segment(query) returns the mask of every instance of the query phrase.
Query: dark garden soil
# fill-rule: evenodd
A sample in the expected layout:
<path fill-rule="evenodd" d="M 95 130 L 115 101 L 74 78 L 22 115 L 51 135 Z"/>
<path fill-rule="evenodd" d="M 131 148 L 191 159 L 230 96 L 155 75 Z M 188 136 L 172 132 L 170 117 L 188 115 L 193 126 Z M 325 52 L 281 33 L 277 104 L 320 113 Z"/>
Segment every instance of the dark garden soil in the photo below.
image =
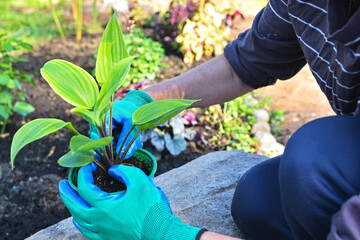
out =
<path fill-rule="evenodd" d="M 61 130 L 31 144 L 23 149 L 16 158 L 14 172 L 10 168 L 10 145 L 15 132 L 26 122 L 36 118 L 56 118 L 71 122 L 83 135 L 88 133 L 88 124 L 80 117 L 69 112 L 72 107 L 54 93 L 40 75 L 40 68 L 51 59 L 58 58 L 70 61 L 84 68 L 89 72 L 94 68 L 95 62 L 93 57 L 95 49 L 99 45 L 101 34 L 96 35 L 85 35 L 80 45 L 70 38 L 67 45 L 58 40 L 48 43 L 44 43 L 35 49 L 33 53 L 24 55 L 30 62 L 18 64 L 16 66 L 34 77 L 37 87 L 24 84 L 24 91 L 29 97 L 29 102 L 37 109 L 33 113 L 24 118 L 17 115 L 13 116 L 12 123 L 7 126 L 7 134 L 0 136 L 0 239 L 23 239 L 40 230 L 70 216 L 70 214 L 61 200 L 58 193 L 58 182 L 62 179 L 67 178 L 68 169 L 59 166 L 56 161 L 69 150 L 68 143 L 73 134 L 66 130 Z M 324 99 L 319 100 L 308 109 L 307 100 L 315 96 L 321 96 L 320 90 L 313 84 L 303 85 L 304 75 L 295 83 L 294 89 L 313 89 L 306 96 L 291 94 L 287 94 L 289 86 L 280 84 L 278 88 L 263 92 L 265 96 L 275 96 L 275 106 L 283 110 L 292 117 L 288 119 L 284 128 L 287 138 L 302 124 L 310 119 L 308 117 L 317 117 L 328 114 L 329 108 L 325 108 L 327 103 L 319 104 Z M 182 165 L 202 155 L 215 150 L 220 150 L 207 145 L 205 141 L 188 142 L 187 149 L 177 157 L 172 156 L 165 151 L 158 162 L 157 175 Z M 183 64 L 181 57 L 167 48 L 166 56 L 164 60 L 170 67 L 162 70 L 160 77 L 156 81 L 172 78 L 190 69 Z M 210 137 L 215 132 L 203 125 L 199 125 L 197 130 L 201 132 L 205 138 Z M 292 105 L 290 97 L 295 100 L 296 106 Z M 200 116 L 198 120 L 201 124 L 204 122 Z M 154 35 L 149 29 L 147 34 Z M 307 80 L 310 75 L 305 74 Z M 193 65 L 192 67 L 200 64 L 201 62 Z M 284 104 L 279 104 L 280 100 Z"/>

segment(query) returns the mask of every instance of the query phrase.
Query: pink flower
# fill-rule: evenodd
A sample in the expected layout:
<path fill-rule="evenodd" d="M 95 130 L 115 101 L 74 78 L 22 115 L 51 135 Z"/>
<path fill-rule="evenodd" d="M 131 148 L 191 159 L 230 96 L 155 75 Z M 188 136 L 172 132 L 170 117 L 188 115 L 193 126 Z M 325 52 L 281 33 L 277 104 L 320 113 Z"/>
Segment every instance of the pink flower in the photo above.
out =
<path fill-rule="evenodd" d="M 134 85 L 133 86 L 134 89 L 137 90 L 145 86 L 150 84 L 152 81 L 151 79 L 144 79 L 143 81 L 139 82 Z"/>
<path fill-rule="evenodd" d="M 130 2 L 129 4 L 129 8 L 132 9 L 135 7 L 136 3 L 134 2 Z"/>
<path fill-rule="evenodd" d="M 170 42 L 171 40 L 172 39 L 168 36 L 165 36 L 164 39 L 165 42 Z"/>
<path fill-rule="evenodd" d="M 176 20 L 177 21 L 176 17 L 172 17 L 170 22 L 172 25 L 175 24 Z"/>
<path fill-rule="evenodd" d="M 187 112 L 183 117 L 187 122 L 186 126 L 187 125 L 193 126 L 197 124 L 197 121 L 195 115 L 191 112 Z"/>

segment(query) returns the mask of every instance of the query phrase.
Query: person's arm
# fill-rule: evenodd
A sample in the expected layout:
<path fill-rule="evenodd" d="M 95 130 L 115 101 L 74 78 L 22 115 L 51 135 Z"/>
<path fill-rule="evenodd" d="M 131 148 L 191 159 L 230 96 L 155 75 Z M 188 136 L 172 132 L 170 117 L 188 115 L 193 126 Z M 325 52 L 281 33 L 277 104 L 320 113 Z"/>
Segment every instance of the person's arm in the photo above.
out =
<path fill-rule="evenodd" d="M 240 240 L 242 239 L 230 237 L 226 236 L 211 232 L 204 232 L 201 236 L 199 240 Z"/>
<path fill-rule="evenodd" d="M 144 89 L 144 92 L 148 93 L 154 100 L 173 99 L 200 99 L 202 100 L 193 105 L 199 107 L 203 107 L 225 102 L 233 99 L 249 92 L 253 90 L 253 88 L 244 83 L 237 75 L 224 55 L 219 56 L 181 75 L 169 80 L 149 87 Z"/>

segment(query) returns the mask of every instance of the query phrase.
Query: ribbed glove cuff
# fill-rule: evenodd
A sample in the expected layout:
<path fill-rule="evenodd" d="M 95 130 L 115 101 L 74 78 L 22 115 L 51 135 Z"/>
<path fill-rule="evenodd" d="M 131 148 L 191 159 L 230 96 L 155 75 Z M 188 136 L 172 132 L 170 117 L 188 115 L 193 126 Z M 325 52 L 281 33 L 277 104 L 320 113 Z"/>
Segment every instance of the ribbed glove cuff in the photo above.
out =
<path fill-rule="evenodd" d="M 124 98 L 123 97 L 123 101 L 129 102 L 133 104 L 138 108 L 148 103 L 153 102 L 153 99 L 146 93 L 142 91 L 138 90 L 133 90 L 126 94 Z"/>
<path fill-rule="evenodd" d="M 187 224 L 183 224 L 179 218 L 172 215 L 170 209 L 166 203 L 157 203 L 150 209 L 146 216 L 144 220 L 142 232 L 141 237 L 142 240 L 174 240 L 172 239 L 181 240 L 196 240 L 198 235 L 201 230 L 200 228 L 193 227 Z"/>
<path fill-rule="evenodd" d="M 131 118 L 134 112 L 140 107 L 148 103 L 153 102 L 153 99 L 146 93 L 142 91 L 138 90 L 133 90 L 126 94 L 124 98 L 123 99 L 119 101 L 114 103 L 113 110 L 114 114 L 118 113 L 122 113 L 123 114 L 129 118 Z"/>

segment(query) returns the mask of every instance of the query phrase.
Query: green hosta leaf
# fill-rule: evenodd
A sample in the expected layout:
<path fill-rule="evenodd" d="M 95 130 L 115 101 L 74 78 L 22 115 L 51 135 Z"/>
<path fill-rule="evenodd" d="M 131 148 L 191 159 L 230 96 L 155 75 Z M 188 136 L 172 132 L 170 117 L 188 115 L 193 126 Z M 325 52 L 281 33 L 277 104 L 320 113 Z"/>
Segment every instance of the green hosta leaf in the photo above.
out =
<path fill-rule="evenodd" d="M 82 108 L 74 108 L 70 111 L 81 116 L 87 121 L 95 125 L 99 125 L 101 124 L 96 124 L 99 118 L 96 113 L 96 112 Z"/>
<path fill-rule="evenodd" d="M 108 76 L 108 78 L 103 84 L 100 93 L 99 100 L 97 105 L 97 109 L 100 111 L 106 107 L 115 91 L 122 85 L 126 78 L 125 78 L 130 69 L 130 67 L 131 63 L 135 56 L 131 56 L 124 59 L 123 59 L 114 66 L 112 70 Z"/>
<path fill-rule="evenodd" d="M 65 127 L 69 129 L 78 134 L 79 134 L 73 127 L 71 123 L 67 122 L 57 119 L 36 119 L 29 122 L 23 126 L 15 133 L 11 146 L 11 161 L 12 169 L 14 166 L 14 160 L 17 154 L 24 146 L 49 134 L 57 131 Z"/>
<path fill-rule="evenodd" d="M 92 157 L 93 159 L 94 155 L 93 151 L 89 150 L 90 151 L 81 151 L 73 152 L 71 151 L 66 154 L 63 156 L 58 160 L 58 164 L 64 167 L 80 167 L 88 164 L 92 162 Z"/>
<path fill-rule="evenodd" d="M 122 59 L 128 57 L 128 53 L 126 48 L 121 30 L 116 18 L 116 12 L 112 17 L 107 26 L 104 32 L 99 46 L 98 51 L 96 66 L 95 73 L 96 71 L 96 78 L 101 87 L 107 79 L 111 71 L 115 65 Z"/>
<path fill-rule="evenodd" d="M 62 60 L 52 60 L 47 62 L 41 70 L 41 73 L 45 80 L 47 81 L 54 91 L 66 101 L 75 106 L 87 109 L 93 108 L 97 101 L 99 92 L 96 82 L 92 76 L 83 69 L 69 62 Z"/>
<path fill-rule="evenodd" d="M 184 100 L 173 99 L 169 100 L 164 100 L 152 102 L 144 105 L 137 109 L 134 113 L 132 117 L 133 123 L 139 127 L 139 130 L 144 130 L 155 127 L 165 122 L 185 109 L 198 100 Z"/>
<path fill-rule="evenodd" d="M 14 111 L 23 116 L 25 116 L 34 111 L 36 109 L 33 106 L 28 103 L 24 102 L 17 101 L 14 106 Z"/>
<path fill-rule="evenodd" d="M 101 138 L 97 140 L 93 140 L 88 137 L 82 135 L 78 136 L 73 136 L 70 142 L 70 147 L 72 152 L 88 150 L 100 149 L 103 148 L 111 143 L 113 139 L 113 137 L 107 137 Z"/>
<path fill-rule="evenodd" d="M 107 104 L 102 110 L 98 112 L 100 117 L 101 117 L 101 121 L 103 121 L 105 117 L 106 112 L 107 112 L 113 107 L 114 103 L 115 102 L 111 102 Z"/>

